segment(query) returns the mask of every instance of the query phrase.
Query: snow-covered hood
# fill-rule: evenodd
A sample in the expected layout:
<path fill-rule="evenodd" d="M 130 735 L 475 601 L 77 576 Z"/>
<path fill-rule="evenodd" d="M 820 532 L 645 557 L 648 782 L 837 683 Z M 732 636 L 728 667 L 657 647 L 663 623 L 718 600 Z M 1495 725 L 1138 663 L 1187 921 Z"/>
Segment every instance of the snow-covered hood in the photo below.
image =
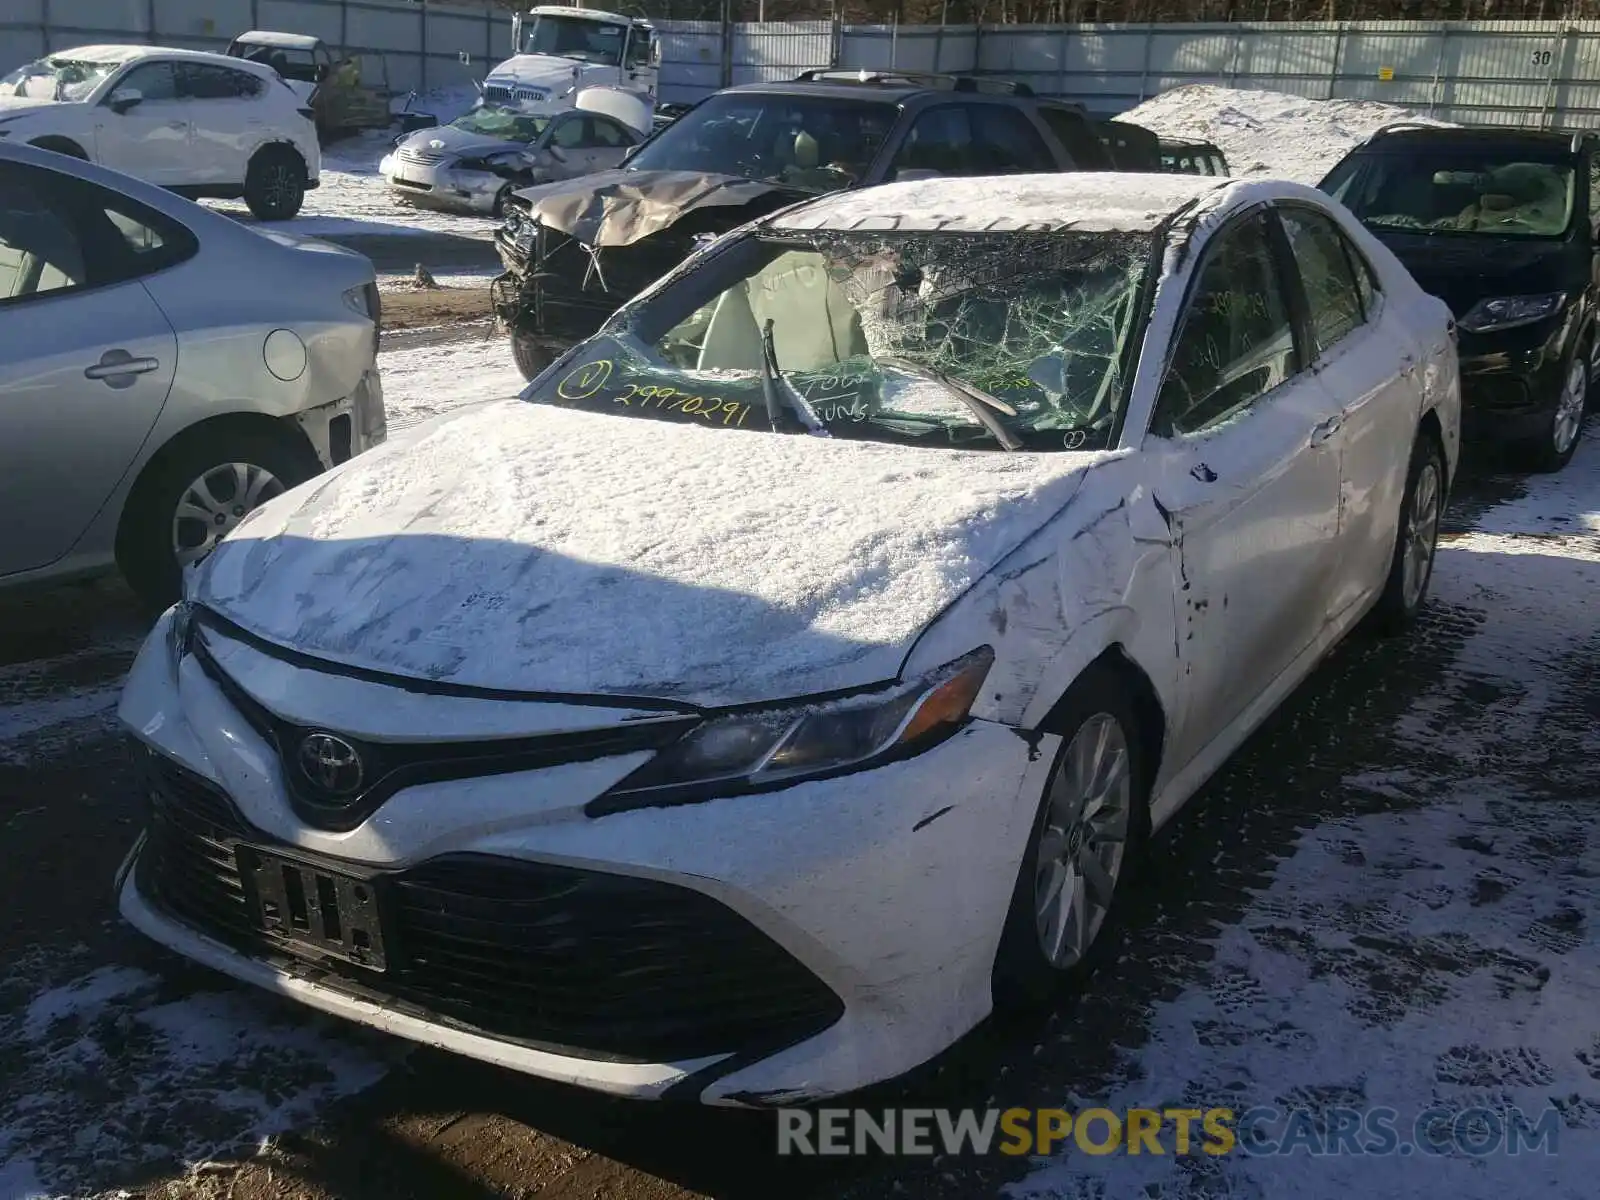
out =
<path fill-rule="evenodd" d="M 735 176 L 689 171 L 643 171 L 621 168 L 519 190 L 515 195 L 526 200 L 541 224 L 595 246 L 618 246 L 631 244 L 672 225 L 692 210 L 716 206 L 739 207 L 766 196 L 787 194 L 781 186 Z"/>
<path fill-rule="evenodd" d="M 0 96 L 0 123 L 46 108 L 52 108 L 67 102 L 43 98 L 30 97 Z"/>
<path fill-rule="evenodd" d="M 485 79 L 485 86 L 508 85 L 548 90 L 553 97 L 570 89 L 577 78 L 616 77 L 617 67 L 546 55 L 522 54 L 513 57 L 497 65 Z"/>
<path fill-rule="evenodd" d="M 528 145 L 514 140 L 490 137 L 451 126 L 441 126 L 414 131 L 400 142 L 400 146 L 414 150 L 460 156 L 474 156 L 508 150 L 524 150 Z"/>
<path fill-rule="evenodd" d="M 502 401 L 467 409 L 370 452 L 257 510 L 201 566 L 191 595 L 200 603 L 260 638 L 329 661 L 406 676 L 515 691 L 644 697 L 708 705 L 756 702 L 855 687 L 894 678 L 914 640 L 942 611 L 1068 502 L 1099 455 L 964 452 L 707 428 Z M 993 634 L 985 624 L 972 630 L 974 647 Z"/>

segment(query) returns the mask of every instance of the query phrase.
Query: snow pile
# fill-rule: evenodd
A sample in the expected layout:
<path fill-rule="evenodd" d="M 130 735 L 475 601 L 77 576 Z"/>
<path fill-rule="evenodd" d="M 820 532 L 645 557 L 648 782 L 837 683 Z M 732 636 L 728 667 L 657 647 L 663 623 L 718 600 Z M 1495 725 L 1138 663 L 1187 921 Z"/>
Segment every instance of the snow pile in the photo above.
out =
<path fill-rule="evenodd" d="M 1233 176 L 1265 174 L 1315 185 L 1338 160 L 1380 126 L 1400 120 L 1415 120 L 1442 126 L 1451 124 L 1429 119 L 1403 107 L 1367 100 L 1314 100 L 1278 92 L 1233 89 L 1210 85 L 1191 85 L 1164 92 L 1124 114 L 1120 118 L 1150 129 L 1164 137 L 1211 141 L 1223 150 Z"/>

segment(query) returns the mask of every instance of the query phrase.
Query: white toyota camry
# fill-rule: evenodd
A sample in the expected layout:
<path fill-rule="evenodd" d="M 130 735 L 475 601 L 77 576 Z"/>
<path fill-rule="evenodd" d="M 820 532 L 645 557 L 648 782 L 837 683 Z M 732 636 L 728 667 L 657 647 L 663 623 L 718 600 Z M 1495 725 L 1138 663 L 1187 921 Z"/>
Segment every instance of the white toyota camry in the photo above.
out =
<path fill-rule="evenodd" d="M 1459 386 L 1450 315 L 1336 202 L 1297 184 L 1179 176 L 1064 175 L 906 182 L 804 203 L 707 246 L 511 400 L 445 416 L 266 504 L 213 552 L 140 653 L 119 711 L 146 751 L 152 814 L 119 879 L 122 914 L 178 953 L 323 1010 L 498 1064 L 619 1094 L 759 1106 L 827 1096 L 900 1074 L 939 1053 L 996 1007 L 1039 1000 L 1088 961 L 1138 848 L 1358 620 L 1398 630 L 1422 605 L 1458 449 Z"/>

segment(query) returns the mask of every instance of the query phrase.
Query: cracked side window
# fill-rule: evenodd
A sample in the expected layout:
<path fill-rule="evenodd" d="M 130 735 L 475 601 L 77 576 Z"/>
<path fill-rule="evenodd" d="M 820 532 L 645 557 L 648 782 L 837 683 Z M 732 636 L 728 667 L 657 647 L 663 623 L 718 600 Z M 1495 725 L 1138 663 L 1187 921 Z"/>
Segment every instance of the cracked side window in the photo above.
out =
<path fill-rule="evenodd" d="M 1362 297 L 1341 234 L 1329 219 L 1319 214 L 1299 209 L 1284 209 L 1280 215 L 1301 278 L 1319 354 L 1324 354 L 1364 322 Z"/>
<path fill-rule="evenodd" d="M 1255 215 L 1219 234 L 1210 248 L 1181 323 L 1159 399 L 1154 431 L 1161 435 L 1198 433 L 1233 418 L 1298 371 L 1290 313 L 1279 282 L 1264 215 Z"/>

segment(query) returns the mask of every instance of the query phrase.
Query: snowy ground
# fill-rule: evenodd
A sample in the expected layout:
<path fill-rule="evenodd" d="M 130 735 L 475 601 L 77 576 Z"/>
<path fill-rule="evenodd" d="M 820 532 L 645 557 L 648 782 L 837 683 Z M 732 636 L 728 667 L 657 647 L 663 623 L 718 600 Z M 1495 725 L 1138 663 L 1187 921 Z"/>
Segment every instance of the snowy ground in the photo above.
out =
<path fill-rule="evenodd" d="M 1429 120 L 1408 109 L 1373 101 L 1353 100 L 1319 101 L 1275 92 L 1232 89 L 1209 85 L 1191 85 L 1162 93 L 1121 116 L 1165 136 L 1210 141 L 1223 150 L 1233 176 L 1269 175 L 1314 185 L 1349 150 L 1381 125 L 1398 120 Z"/>

